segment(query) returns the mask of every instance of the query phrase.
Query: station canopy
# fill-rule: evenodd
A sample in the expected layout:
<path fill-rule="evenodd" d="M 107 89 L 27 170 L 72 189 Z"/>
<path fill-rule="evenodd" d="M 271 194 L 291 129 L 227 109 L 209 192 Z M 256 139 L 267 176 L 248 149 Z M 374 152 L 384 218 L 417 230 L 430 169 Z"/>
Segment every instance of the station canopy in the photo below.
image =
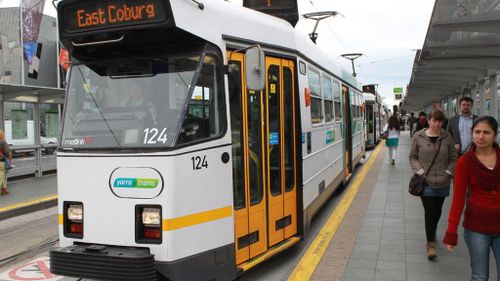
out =
<path fill-rule="evenodd" d="M 50 103 L 63 104 L 65 96 L 65 90 L 60 88 L 56 88 L 36 86 L 27 86 L 7 84 L 0 84 L 0 100 L 11 102 L 20 102 L 43 103 Z"/>
<path fill-rule="evenodd" d="M 449 96 L 458 94 L 468 90 L 478 82 L 495 73 L 500 69 L 500 0 L 436 0 L 423 48 L 416 53 L 411 77 L 403 104 L 405 110 L 417 110 L 437 101 L 444 96 Z"/>

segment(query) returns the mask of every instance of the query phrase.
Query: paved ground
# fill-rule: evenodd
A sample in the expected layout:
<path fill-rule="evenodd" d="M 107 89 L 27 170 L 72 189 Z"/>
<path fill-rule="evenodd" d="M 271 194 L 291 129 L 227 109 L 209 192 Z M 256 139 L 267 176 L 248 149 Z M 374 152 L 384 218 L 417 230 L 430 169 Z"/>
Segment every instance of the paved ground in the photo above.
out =
<path fill-rule="evenodd" d="M 56 205 L 57 201 L 56 197 L 57 191 L 57 182 L 55 174 L 38 178 L 31 178 L 8 182 L 8 187 L 10 194 L 2 196 L 0 196 L 0 220 L 10 217 L 23 214 Z"/>
<path fill-rule="evenodd" d="M 370 196 L 368 205 L 358 224 L 355 214 L 365 210 L 362 206 L 358 206 L 351 218 L 347 215 L 323 257 L 332 261 L 328 263 L 320 263 L 311 280 L 375 281 L 386 281 L 390 280 L 405 281 L 452 281 L 469 280 L 470 272 L 468 254 L 462 235 L 462 226 L 460 229 L 458 246 L 453 253 L 448 252 L 443 244 L 438 243 L 438 258 L 434 261 L 427 261 L 425 246 L 424 211 L 420 198 L 410 195 L 407 191 L 407 184 L 412 174 L 408 160 L 410 140 L 408 133 L 403 133 L 400 143 L 398 156 L 395 167 L 389 164 L 386 147 L 381 151 L 371 170 L 379 170 L 378 174 L 368 175 L 357 197 L 363 197 Z M 446 199 L 438 229 L 438 239 L 442 240 L 447 224 L 447 218 L 451 201 L 450 197 Z M 492 256 L 490 270 L 490 280 L 495 280 L 496 274 Z M 356 209 L 355 203 L 362 203 L 362 198 L 356 198 L 351 208 Z M 340 259 L 331 259 L 332 256 L 343 257 L 344 262 Z M 370 182 L 373 187 L 373 193 L 370 189 Z M 342 231 L 342 227 L 350 230 Z"/>

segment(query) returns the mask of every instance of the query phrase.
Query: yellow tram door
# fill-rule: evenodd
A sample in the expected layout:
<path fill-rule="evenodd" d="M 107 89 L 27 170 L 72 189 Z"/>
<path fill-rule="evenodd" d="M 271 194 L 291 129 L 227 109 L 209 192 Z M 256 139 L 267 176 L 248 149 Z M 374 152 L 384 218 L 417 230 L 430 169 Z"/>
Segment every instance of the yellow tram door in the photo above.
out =
<path fill-rule="evenodd" d="M 343 121 L 344 127 L 344 138 L 345 150 L 344 148 L 345 153 L 344 157 L 345 161 L 345 175 L 347 180 L 351 176 L 352 172 L 352 165 L 351 161 L 352 153 L 352 130 L 351 121 L 350 102 L 349 89 L 343 85 L 342 88 L 343 110 L 344 122 Z"/>
<path fill-rule="evenodd" d="M 264 160 L 264 134 L 262 125 L 264 116 L 263 109 L 263 91 L 247 91 L 244 79 L 244 63 L 242 54 L 228 52 L 229 73 L 228 77 L 231 119 L 232 146 L 233 182 L 236 264 L 240 264 L 266 251 L 267 247 L 267 231 L 266 204 Z"/>
<path fill-rule="evenodd" d="M 265 100 L 265 119 L 266 169 L 267 179 L 268 239 L 270 247 L 297 233 L 296 186 L 295 135 L 294 110 L 294 66 L 292 61 L 278 58 L 266 57 L 266 75 L 267 73 Z"/>

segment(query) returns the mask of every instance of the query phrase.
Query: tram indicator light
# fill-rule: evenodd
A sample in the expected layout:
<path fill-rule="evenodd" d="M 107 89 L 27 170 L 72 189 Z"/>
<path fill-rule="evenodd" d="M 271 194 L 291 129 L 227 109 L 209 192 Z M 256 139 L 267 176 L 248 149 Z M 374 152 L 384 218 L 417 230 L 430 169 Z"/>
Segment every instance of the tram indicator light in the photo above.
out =
<path fill-rule="evenodd" d="M 161 239 L 161 229 L 159 228 L 144 228 L 143 233 L 144 238 L 153 239 Z"/>
<path fill-rule="evenodd" d="M 305 88 L 305 103 L 306 107 L 310 106 L 311 101 L 310 94 L 310 90 L 307 88 Z"/>
<path fill-rule="evenodd" d="M 83 224 L 81 223 L 70 223 L 70 232 L 74 234 L 83 234 Z"/>
<path fill-rule="evenodd" d="M 115 27 L 164 22 L 168 19 L 164 1 L 160 0 L 147 0 L 143 1 L 127 0 L 104 0 L 94 1 L 62 1 L 59 13 L 64 31 L 68 33 L 76 33 L 85 31 L 106 29 Z M 66 4 L 63 2 L 70 2 Z"/>

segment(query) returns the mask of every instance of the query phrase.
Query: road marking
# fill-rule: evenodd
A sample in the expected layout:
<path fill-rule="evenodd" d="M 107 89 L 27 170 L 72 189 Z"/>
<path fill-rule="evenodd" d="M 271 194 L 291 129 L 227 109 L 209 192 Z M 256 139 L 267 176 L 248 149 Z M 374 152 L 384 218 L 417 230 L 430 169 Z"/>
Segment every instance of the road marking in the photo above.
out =
<path fill-rule="evenodd" d="M 0 208 L 0 213 L 1 213 L 24 207 L 28 206 L 42 203 L 50 201 L 55 199 L 56 201 L 58 197 L 57 195 L 52 195 L 44 197 L 43 197 L 35 199 L 36 200 L 28 201 L 12 205 L 6 207 Z"/>
<path fill-rule="evenodd" d="M 0 273 L 0 280 L 13 281 L 25 281 L 29 280 L 33 281 L 50 280 L 58 280 L 64 277 L 60 276 L 50 273 L 49 269 L 50 265 L 50 259 L 47 257 L 41 257 L 31 261 L 15 267 L 4 272 Z"/>
<path fill-rule="evenodd" d="M 310 280 L 311 277 L 319 263 L 331 240 L 335 234 L 343 219 L 354 199 L 361 185 L 369 171 L 378 154 L 383 147 L 383 143 L 380 143 L 375 149 L 370 157 L 352 183 L 352 185 L 343 197 L 336 208 L 315 238 L 306 252 L 297 265 L 288 279 L 288 281 L 301 281 Z"/>

